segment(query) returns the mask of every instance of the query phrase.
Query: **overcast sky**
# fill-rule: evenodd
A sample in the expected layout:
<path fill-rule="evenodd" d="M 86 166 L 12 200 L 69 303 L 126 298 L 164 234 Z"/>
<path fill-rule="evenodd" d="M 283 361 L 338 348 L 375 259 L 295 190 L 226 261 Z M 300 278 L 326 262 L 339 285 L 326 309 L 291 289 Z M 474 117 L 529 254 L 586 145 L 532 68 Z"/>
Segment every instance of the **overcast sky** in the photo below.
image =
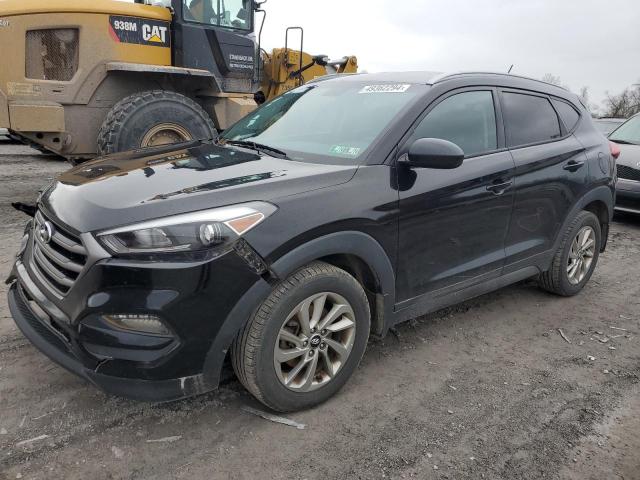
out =
<path fill-rule="evenodd" d="M 561 77 L 563 83 L 577 93 L 582 86 L 590 86 L 591 102 L 600 103 L 605 97 L 605 92 L 617 93 L 631 84 L 640 82 L 640 0 L 314 0 L 269 0 L 264 7 L 268 13 L 263 35 L 263 45 L 268 48 L 284 46 L 285 26 L 302 26 L 305 30 L 305 50 L 313 54 L 326 54 L 333 58 L 349 55 L 358 55 L 360 68 L 372 72 L 383 71 L 424 70 L 448 72 L 466 70 L 506 71 L 514 63 L 513 73 L 539 78 L 548 73 Z"/>

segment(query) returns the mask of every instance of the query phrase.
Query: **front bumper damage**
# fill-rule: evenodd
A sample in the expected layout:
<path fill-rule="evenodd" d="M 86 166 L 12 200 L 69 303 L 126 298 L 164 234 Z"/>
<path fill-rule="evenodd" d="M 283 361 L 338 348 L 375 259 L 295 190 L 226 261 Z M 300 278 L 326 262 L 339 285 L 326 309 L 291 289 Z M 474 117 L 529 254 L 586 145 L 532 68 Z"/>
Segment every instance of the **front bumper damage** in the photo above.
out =
<path fill-rule="evenodd" d="M 179 378 L 163 380 L 149 380 L 119 377 L 98 373 L 103 361 L 90 357 L 63 325 L 71 325 L 68 317 L 46 298 L 29 277 L 23 264 L 18 262 L 14 270 L 17 280 L 11 285 L 8 295 L 9 308 L 16 324 L 23 334 L 38 349 L 56 363 L 71 372 L 89 381 L 107 393 L 143 401 L 169 401 L 203 393 L 216 387 L 205 383 L 203 373 Z"/>
<path fill-rule="evenodd" d="M 9 308 L 18 327 L 35 346 L 52 360 L 69 371 L 89 381 L 107 393 L 142 401 L 170 401 L 200 394 L 215 389 L 221 380 L 231 375 L 226 363 L 228 349 L 237 331 L 270 290 L 269 284 L 251 265 L 250 256 L 234 250 L 208 261 L 179 263 L 143 262 L 114 258 L 93 249 L 100 249 L 90 234 L 79 234 L 88 250 L 89 262 L 66 295 L 56 294 L 43 279 L 34 260 L 36 243 L 33 220 L 25 230 L 24 246 L 7 281 L 10 285 L 8 296 Z M 103 315 L 124 314 L 154 315 L 162 319 L 171 332 L 169 337 L 156 337 L 112 327 L 103 321 Z"/>

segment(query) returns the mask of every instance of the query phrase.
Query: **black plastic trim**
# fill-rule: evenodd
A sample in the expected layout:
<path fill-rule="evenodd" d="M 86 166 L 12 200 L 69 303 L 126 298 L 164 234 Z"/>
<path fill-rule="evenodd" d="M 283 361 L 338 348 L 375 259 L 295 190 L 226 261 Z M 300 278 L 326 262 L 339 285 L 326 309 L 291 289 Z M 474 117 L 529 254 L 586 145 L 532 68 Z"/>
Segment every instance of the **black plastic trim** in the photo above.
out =
<path fill-rule="evenodd" d="M 18 282 L 14 282 L 11 286 L 8 293 L 8 300 L 10 311 L 17 326 L 29 341 L 39 350 L 57 364 L 74 374 L 92 383 L 107 393 L 136 400 L 160 402 L 176 400 L 204 393 L 215 388 L 217 384 L 213 385 L 206 382 L 203 375 L 199 374 L 181 378 L 156 381 L 124 378 L 104 375 L 85 367 L 53 332 L 49 332 L 47 327 L 32 313 L 19 290 Z"/>

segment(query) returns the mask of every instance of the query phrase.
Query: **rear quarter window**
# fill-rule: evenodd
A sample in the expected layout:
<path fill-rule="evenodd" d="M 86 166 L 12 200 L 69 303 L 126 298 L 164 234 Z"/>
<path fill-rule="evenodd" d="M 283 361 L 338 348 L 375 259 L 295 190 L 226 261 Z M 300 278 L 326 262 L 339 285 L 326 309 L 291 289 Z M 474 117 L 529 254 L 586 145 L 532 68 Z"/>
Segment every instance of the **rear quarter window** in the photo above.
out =
<path fill-rule="evenodd" d="M 552 99 L 552 102 L 555 108 L 567 131 L 570 132 L 574 129 L 578 122 L 580 118 L 580 114 L 571 105 L 566 102 L 556 99 Z"/>
<path fill-rule="evenodd" d="M 547 98 L 526 94 L 507 92 L 503 92 L 504 118 L 509 146 L 514 147 L 555 140 L 561 136 L 561 131 L 558 116 L 550 102 Z"/>

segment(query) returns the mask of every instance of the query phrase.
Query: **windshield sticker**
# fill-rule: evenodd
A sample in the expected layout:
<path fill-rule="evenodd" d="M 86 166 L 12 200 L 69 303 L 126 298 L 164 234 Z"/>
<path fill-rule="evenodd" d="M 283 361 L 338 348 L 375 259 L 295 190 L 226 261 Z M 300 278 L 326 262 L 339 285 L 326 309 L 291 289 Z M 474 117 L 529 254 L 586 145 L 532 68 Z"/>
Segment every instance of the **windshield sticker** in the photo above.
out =
<path fill-rule="evenodd" d="M 339 145 L 331 146 L 330 153 L 334 155 L 339 155 L 353 157 L 357 157 L 360 153 L 362 149 L 359 147 L 352 147 Z"/>
<path fill-rule="evenodd" d="M 369 85 L 362 88 L 359 92 L 360 94 L 377 93 L 403 93 L 407 91 L 411 86 L 410 84 L 382 84 L 378 85 Z"/>

